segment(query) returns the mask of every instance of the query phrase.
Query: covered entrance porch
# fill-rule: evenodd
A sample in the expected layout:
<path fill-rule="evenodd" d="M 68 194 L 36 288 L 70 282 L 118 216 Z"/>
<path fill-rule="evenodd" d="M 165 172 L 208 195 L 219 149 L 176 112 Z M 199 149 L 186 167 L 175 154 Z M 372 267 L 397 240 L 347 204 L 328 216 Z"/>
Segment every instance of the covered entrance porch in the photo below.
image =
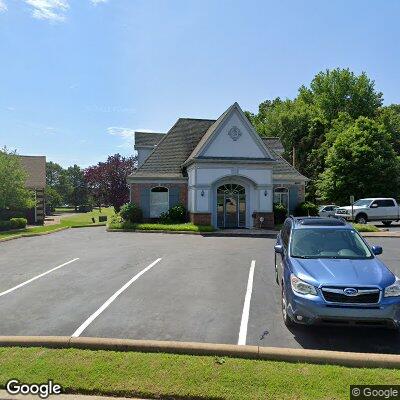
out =
<path fill-rule="evenodd" d="M 245 187 L 239 184 L 229 183 L 221 185 L 217 189 L 217 228 L 246 228 L 246 192 Z"/>

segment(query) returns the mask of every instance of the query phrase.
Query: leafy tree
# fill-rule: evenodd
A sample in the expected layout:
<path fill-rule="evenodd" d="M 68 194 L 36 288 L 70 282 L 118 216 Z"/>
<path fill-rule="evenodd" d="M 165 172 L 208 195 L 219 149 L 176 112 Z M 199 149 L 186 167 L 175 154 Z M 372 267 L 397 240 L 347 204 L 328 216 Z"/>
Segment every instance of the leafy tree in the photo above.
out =
<path fill-rule="evenodd" d="M 117 213 L 119 212 L 123 204 L 127 203 L 129 200 L 129 187 L 127 183 L 127 178 L 135 169 L 137 161 L 135 157 L 130 157 L 126 158 L 118 154 L 111 156 L 109 156 L 106 162 L 101 162 L 94 166 L 89 167 L 85 171 L 85 177 L 90 193 L 98 205 L 104 204 L 113 205 Z"/>
<path fill-rule="evenodd" d="M 63 167 L 55 162 L 49 161 L 50 162 L 46 162 L 46 185 L 50 187 L 55 188 L 59 186 L 60 184 L 60 178 L 64 171 Z"/>
<path fill-rule="evenodd" d="M 384 126 L 366 117 L 359 117 L 354 123 L 338 134 L 333 144 L 328 151 L 325 171 L 321 174 L 320 179 L 317 183 L 318 193 L 321 199 L 347 204 L 351 194 L 356 198 L 381 196 L 396 197 L 399 193 L 400 160 L 392 148 L 390 134 L 385 130 Z"/>
<path fill-rule="evenodd" d="M 87 204 L 88 199 L 88 190 L 86 181 L 84 176 L 84 172 L 79 166 L 75 164 L 74 166 L 68 168 L 62 176 L 61 180 L 65 179 L 65 183 L 63 183 L 66 189 L 66 196 L 67 202 L 75 207 L 75 210 L 77 210 L 79 205 Z"/>
<path fill-rule="evenodd" d="M 386 129 L 389 133 L 391 138 L 391 142 L 396 153 L 400 154 L 400 104 L 393 104 L 386 107 L 382 107 L 379 111 L 377 120 L 384 125 Z"/>
<path fill-rule="evenodd" d="M 11 209 L 15 210 L 21 208 L 32 208 L 35 204 L 33 193 L 24 187 L 25 185 L 27 174 L 20 162 L 18 157 L 15 152 L 10 152 L 5 147 L 0 150 L 0 209 Z"/>
<path fill-rule="evenodd" d="M 63 198 L 57 190 L 49 186 L 46 186 L 45 191 L 45 196 L 46 206 L 49 207 L 52 212 L 55 208 L 61 206 L 63 203 Z"/>
<path fill-rule="evenodd" d="M 312 81 L 309 88 L 302 86 L 299 91 L 299 99 L 303 100 L 306 104 L 311 104 L 321 111 L 325 118 L 330 122 L 337 118 L 340 112 L 345 112 L 355 119 L 360 116 L 364 116 L 373 118 L 376 114 L 378 109 L 382 104 L 382 93 L 375 90 L 375 84 L 364 72 L 358 76 L 348 69 L 338 69 L 324 71 L 317 74 Z"/>

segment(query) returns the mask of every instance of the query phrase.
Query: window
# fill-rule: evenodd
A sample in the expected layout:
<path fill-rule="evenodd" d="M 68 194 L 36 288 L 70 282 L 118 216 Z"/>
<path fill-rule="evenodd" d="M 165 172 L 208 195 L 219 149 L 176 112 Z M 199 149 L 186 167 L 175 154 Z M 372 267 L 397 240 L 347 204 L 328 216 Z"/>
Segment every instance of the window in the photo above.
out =
<path fill-rule="evenodd" d="M 150 218 L 158 218 L 163 212 L 167 212 L 169 209 L 169 193 L 168 188 L 162 187 L 155 187 L 151 189 L 150 196 Z"/>
<path fill-rule="evenodd" d="M 286 188 L 281 187 L 279 188 L 274 189 L 274 203 L 276 203 L 284 205 L 287 210 L 289 210 L 289 196 L 288 189 Z"/>

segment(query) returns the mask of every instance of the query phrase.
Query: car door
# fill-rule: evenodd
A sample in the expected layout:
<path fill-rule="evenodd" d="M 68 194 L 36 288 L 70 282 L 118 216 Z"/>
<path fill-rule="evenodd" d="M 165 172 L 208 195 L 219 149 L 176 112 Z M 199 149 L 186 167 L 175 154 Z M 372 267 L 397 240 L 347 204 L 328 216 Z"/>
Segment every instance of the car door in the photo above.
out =
<path fill-rule="evenodd" d="M 392 220 L 397 219 L 397 209 L 394 200 L 390 199 L 385 199 L 387 200 L 381 200 L 382 204 L 382 214 L 381 214 L 384 220 L 385 219 Z"/>
<path fill-rule="evenodd" d="M 280 285 L 281 281 L 282 283 L 282 279 L 284 272 L 284 267 L 285 265 L 288 248 L 290 233 L 291 226 L 291 222 L 292 221 L 288 220 L 284 223 L 284 225 L 281 231 L 280 238 L 280 243 L 278 244 L 281 244 L 283 248 L 283 252 L 280 254 L 275 253 L 275 266 L 277 274 L 277 279 Z"/>
<path fill-rule="evenodd" d="M 368 211 L 368 219 L 373 220 L 378 220 L 382 218 L 383 217 L 383 213 L 382 200 L 376 200 L 371 203 L 371 204 Z"/>

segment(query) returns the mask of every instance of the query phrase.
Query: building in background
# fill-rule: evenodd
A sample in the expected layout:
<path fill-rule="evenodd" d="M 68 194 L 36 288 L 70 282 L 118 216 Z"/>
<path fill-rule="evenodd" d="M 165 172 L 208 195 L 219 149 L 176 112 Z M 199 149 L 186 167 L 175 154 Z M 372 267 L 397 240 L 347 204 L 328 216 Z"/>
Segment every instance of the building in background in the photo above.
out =
<path fill-rule="evenodd" d="M 191 221 L 196 224 L 210 224 L 219 228 L 235 228 L 270 227 L 274 226 L 273 202 L 281 202 L 291 214 L 297 205 L 304 200 L 306 178 L 282 157 L 283 147 L 278 138 L 261 138 L 254 129 L 237 103 L 233 103 L 217 120 L 180 118 L 167 134 L 139 132 L 135 135 L 135 148 L 138 152 L 139 168 L 127 178 L 131 189 L 131 200 L 141 208 L 145 219 L 157 219 L 161 214 L 180 202 L 188 209 Z"/>
<path fill-rule="evenodd" d="M 25 170 L 27 174 L 26 188 L 33 191 L 35 193 L 36 205 L 33 209 L 29 210 L 27 214 L 28 224 L 43 224 L 45 217 L 45 198 L 46 176 L 46 156 L 18 156 L 22 166 Z"/>

